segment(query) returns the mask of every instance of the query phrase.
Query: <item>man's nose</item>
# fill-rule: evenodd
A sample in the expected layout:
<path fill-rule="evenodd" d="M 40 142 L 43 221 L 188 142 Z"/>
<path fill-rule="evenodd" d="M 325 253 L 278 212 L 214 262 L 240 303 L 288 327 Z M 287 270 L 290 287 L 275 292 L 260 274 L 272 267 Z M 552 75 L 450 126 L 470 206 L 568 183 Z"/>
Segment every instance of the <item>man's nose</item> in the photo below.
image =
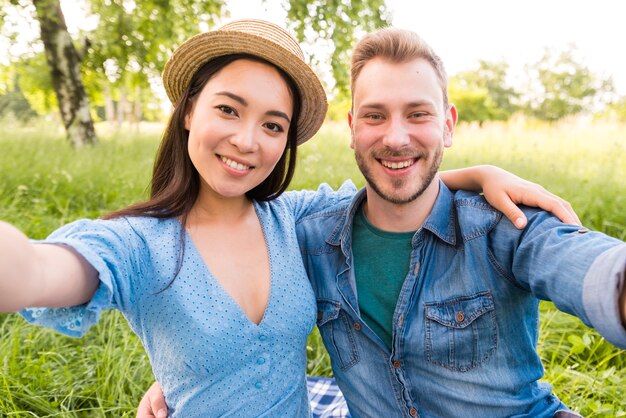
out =
<path fill-rule="evenodd" d="M 393 119 L 389 121 L 388 126 L 384 134 L 383 141 L 384 145 L 390 148 L 402 148 L 410 143 L 410 138 L 409 131 L 403 122 L 403 121 L 397 119 Z"/>

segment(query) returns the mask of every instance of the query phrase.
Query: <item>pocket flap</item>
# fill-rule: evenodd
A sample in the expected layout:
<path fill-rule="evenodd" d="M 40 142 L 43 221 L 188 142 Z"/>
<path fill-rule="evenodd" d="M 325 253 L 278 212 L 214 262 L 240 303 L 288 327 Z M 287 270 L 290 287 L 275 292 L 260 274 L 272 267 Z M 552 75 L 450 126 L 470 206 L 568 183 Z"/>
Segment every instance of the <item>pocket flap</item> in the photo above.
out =
<path fill-rule="evenodd" d="M 425 314 L 427 318 L 448 327 L 461 329 L 466 327 L 483 314 L 494 310 L 493 298 L 490 292 L 482 292 L 472 296 L 455 298 L 442 302 L 437 302 L 425 303 Z"/>
<path fill-rule="evenodd" d="M 320 326 L 324 325 L 326 322 L 337 319 L 339 315 L 341 306 L 340 302 L 332 300 L 325 300 L 317 300 L 317 325 Z"/>

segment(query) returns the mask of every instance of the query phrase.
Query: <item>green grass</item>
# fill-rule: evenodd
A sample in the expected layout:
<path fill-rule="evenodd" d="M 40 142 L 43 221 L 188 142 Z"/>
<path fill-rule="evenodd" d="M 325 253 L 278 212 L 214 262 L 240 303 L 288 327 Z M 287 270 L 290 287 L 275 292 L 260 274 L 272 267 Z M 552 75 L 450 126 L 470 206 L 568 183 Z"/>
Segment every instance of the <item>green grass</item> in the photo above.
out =
<path fill-rule="evenodd" d="M 73 339 L 27 324 L 17 315 L 0 313 L 0 417 L 91 417 L 134 416 L 137 403 L 153 378 L 141 344 L 118 312 L 109 312 L 83 339 Z M 144 198 L 159 137 L 158 133 L 116 135 L 102 132 L 102 144 L 94 149 L 71 150 L 64 141 L 62 132 L 55 128 L 20 129 L 2 125 L 0 132 L 0 219 L 13 223 L 33 238 L 42 238 L 60 225 L 80 217 L 96 217 Z M 626 126 L 618 124 L 535 126 L 519 121 L 513 124 L 478 127 L 461 126 L 455 134 L 455 146 L 444 155 L 444 169 L 483 163 L 496 164 L 530 180 L 538 182 L 571 202 L 586 225 L 624 240 L 626 235 Z M 546 367 L 546 377 L 562 400 L 587 417 L 626 416 L 626 353 L 613 347 L 594 331 L 587 328 L 577 319 L 556 311 L 550 303 L 543 303 L 539 352 Z M 327 124 L 315 139 L 303 146 L 299 155 L 300 164 L 292 187 L 313 189 L 323 180 L 337 187 L 348 177 L 358 185 L 364 185 L 348 146 L 348 132 L 345 126 Z M 308 372 L 317 375 L 331 374 L 328 359 L 318 334 L 314 331 L 308 345 Z"/>

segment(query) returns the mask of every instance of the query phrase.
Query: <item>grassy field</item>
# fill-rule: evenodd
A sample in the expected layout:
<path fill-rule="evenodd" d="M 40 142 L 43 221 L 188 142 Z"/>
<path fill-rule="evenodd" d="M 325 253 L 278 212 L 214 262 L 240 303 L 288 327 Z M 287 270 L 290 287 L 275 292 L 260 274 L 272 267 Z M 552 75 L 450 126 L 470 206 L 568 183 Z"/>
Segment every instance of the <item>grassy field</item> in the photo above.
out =
<path fill-rule="evenodd" d="M 15 314 L 0 314 L 0 417 L 133 417 L 137 403 L 153 378 L 141 344 L 117 312 L 104 314 L 103 320 L 82 339 L 73 339 L 27 324 Z M 13 223 L 34 238 L 42 238 L 60 225 L 80 217 L 94 217 L 144 198 L 159 135 L 157 131 L 120 135 L 101 131 L 102 143 L 95 149 L 71 150 L 64 142 L 62 132 L 48 126 L 25 129 L 0 126 L 0 219 Z M 556 126 L 537 126 L 520 121 L 508 125 L 460 126 L 455 134 L 455 144 L 444 156 L 444 169 L 484 163 L 496 164 L 537 183 L 571 201 L 585 225 L 626 241 L 626 126 L 617 124 L 594 124 L 574 123 Z M 546 379 L 555 386 L 555 392 L 574 409 L 588 417 L 626 416 L 626 352 L 614 348 L 595 332 L 583 326 L 580 321 L 557 311 L 548 303 L 543 303 L 539 349 L 546 367 Z M 322 180 L 336 187 L 346 178 L 352 178 L 358 186 L 364 184 L 348 146 L 348 133 L 345 126 L 329 125 L 324 127 L 316 139 L 303 146 L 299 155 L 300 163 L 292 188 L 315 188 Z M 309 340 L 309 374 L 330 374 L 327 357 L 318 336 L 315 332 Z"/>

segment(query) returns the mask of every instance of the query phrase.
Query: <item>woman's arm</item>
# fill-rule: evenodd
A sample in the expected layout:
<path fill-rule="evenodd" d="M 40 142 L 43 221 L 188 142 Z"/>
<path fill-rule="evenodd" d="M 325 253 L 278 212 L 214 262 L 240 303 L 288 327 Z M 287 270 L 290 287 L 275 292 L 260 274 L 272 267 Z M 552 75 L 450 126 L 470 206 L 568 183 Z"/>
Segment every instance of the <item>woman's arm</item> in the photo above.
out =
<path fill-rule="evenodd" d="M 59 307 L 79 305 L 90 300 L 98 286 L 98 279 L 96 270 L 70 248 L 58 245 L 34 244 L 21 232 L 10 224 L 0 222 L 0 311 L 15 311 L 28 307 Z"/>
<path fill-rule="evenodd" d="M 517 205 L 523 205 L 537 207 L 552 213 L 565 223 L 576 224 L 580 225 L 581 223 L 569 202 L 549 192 L 539 185 L 528 181 L 498 167 L 489 165 L 480 165 L 462 169 L 440 171 L 440 177 L 449 189 L 459 189 L 482 192 L 489 203 L 504 214 L 519 229 L 524 228 L 527 222 L 526 217 Z"/>

